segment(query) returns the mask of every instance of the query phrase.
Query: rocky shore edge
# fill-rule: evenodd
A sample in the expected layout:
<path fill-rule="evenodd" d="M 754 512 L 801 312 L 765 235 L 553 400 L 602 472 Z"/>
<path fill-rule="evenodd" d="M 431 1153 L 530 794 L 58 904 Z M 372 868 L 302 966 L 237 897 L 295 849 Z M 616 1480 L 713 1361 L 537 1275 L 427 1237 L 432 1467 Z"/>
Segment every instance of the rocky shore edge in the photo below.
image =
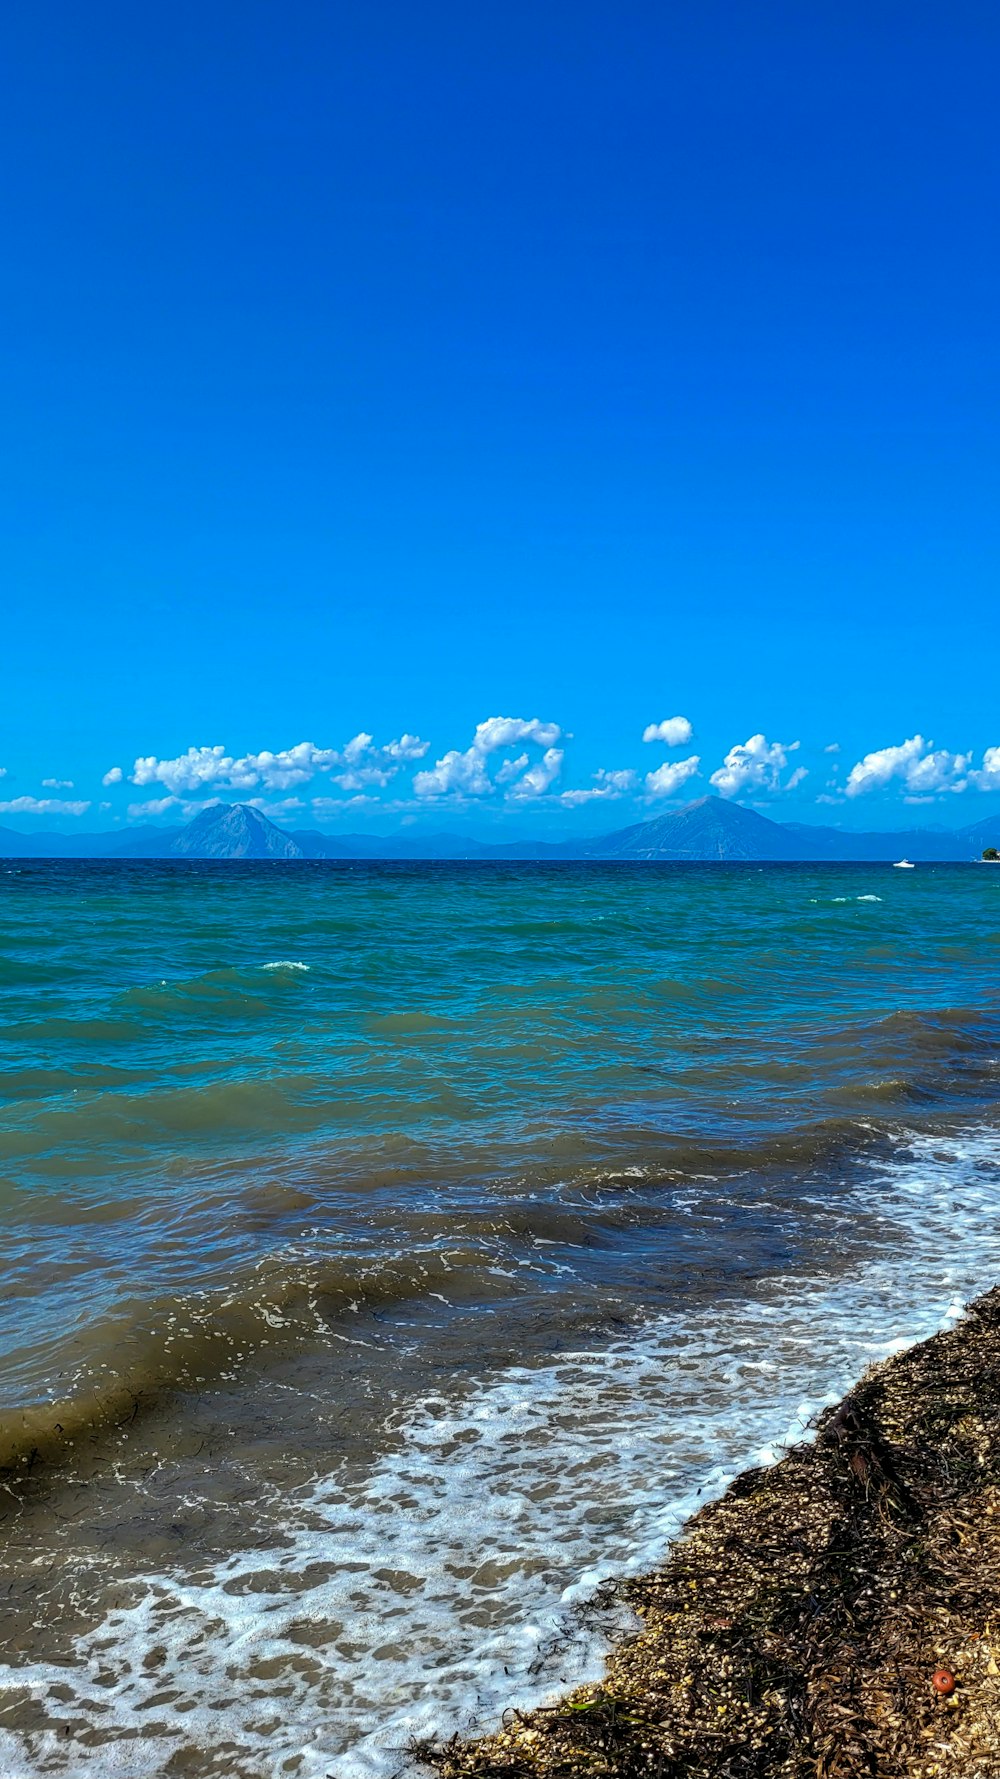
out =
<path fill-rule="evenodd" d="M 551 1707 L 506 1713 L 501 1730 L 482 1739 L 416 1746 L 412 1752 L 445 1779 L 532 1779 L 540 1775 L 672 1779 L 994 1779 L 1000 1774 L 1000 1287 L 975 1300 L 957 1326 L 871 1369 L 838 1407 L 822 1416 L 815 1442 L 798 1447 L 773 1468 L 744 1473 L 720 1500 L 701 1509 L 657 1571 L 621 1584 L 620 1595 L 642 1623 L 609 1657 L 603 1682 L 581 1688 Z"/>

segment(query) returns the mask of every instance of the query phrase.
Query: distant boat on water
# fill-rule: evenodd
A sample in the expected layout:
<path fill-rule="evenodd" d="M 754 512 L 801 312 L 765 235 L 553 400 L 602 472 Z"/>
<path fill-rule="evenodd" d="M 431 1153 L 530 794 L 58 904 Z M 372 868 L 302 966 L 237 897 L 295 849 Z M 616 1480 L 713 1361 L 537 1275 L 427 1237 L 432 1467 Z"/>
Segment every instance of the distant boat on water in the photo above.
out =
<path fill-rule="evenodd" d="M 893 868 L 910 869 L 915 868 L 912 862 L 904 858 L 898 861 L 895 861 Z"/>

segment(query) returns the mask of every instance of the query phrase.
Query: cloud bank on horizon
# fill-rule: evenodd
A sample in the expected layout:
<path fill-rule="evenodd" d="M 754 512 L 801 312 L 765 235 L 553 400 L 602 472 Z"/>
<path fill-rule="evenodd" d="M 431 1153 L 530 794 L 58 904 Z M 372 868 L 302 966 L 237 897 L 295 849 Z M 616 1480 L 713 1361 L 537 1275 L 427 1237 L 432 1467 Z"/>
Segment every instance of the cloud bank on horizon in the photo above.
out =
<path fill-rule="evenodd" d="M 731 746 L 714 770 L 695 752 L 670 758 L 695 738 L 690 718 L 676 715 L 649 722 L 640 730 L 642 746 L 663 749 L 668 756 L 644 771 L 639 766 L 600 766 L 585 784 L 564 783 L 572 737 L 559 723 L 535 717 L 492 716 L 477 724 L 467 747 L 448 749 L 428 765 L 429 742 L 407 731 L 384 743 L 362 730 L 338 748 L 304 741 L 283 749 L 233 755 L 222 744 L 192 745 L 177 756 L 137 755 L 130 770 L 114 764 L 102 775 L 101 786 L 110 793 L 128 785 L 146 794 L 127 803 L 126 818 L 133 821 L 188 815 L 229 792 L 279 817 L 305 810 L 321 822 L 365 807 L 410 814 L 434 808 L 510 807 L 570 811 L 607 802 L 629 801 L 645 809 L 707 791 L 763 805 L 796 793 L 821 805 L 845 805 L 880 791 L 910 804 L 926 804 L 971 792 L 1000 792 L 1000 745 L 985 747 L 978 765 L 973 752 L 939 748 L 919 732 L 898 743 L 871 750 L 843 771 L 836 741 L 813 750 L 824 774 L 821 789 L 802 791 L 812 769 L 794 760 L 803 743 L 771 740 L 761 731 Z M 40 796 L 26 790 L 0 800 L 0 816 L 79 817 L 94 809 L 94 797 Z M 73 779 L 48 777 L 39 781 L 44 791 L 76 789 Z M 114 809 L 112 802 L 100 802 L 101 814 Z"/>

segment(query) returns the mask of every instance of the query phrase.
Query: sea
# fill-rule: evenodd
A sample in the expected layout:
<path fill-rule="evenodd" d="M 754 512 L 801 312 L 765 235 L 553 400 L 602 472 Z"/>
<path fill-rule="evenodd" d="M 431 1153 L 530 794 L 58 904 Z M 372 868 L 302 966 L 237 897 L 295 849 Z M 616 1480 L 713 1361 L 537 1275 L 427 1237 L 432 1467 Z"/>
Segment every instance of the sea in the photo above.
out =
<path fill-rule="evenodd" d="M 421 1744 L 496 1726 L 503 1716 L 593 1676 L 630 1621 L 620 1582 L 658 1562 L 692 1513 L 746 1467 L 773 1464 L 871 1364 L 954 1322 L 970 1298 L 1000 1279 L 1000 871 L 960 865 L 248 863 L 0 861 L 0 1467 L 0 1769 L 6 1777 L 361 1779 L 414 1772 Z"/>

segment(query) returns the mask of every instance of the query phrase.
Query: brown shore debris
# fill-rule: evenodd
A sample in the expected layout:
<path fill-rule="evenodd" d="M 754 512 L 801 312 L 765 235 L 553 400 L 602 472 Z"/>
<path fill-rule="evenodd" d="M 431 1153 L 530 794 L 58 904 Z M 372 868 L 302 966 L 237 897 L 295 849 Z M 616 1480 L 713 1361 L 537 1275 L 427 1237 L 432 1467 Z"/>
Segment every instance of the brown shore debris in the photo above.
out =
<path fill-rule="evenodd" d="M 722 1499 L 700 1510 L 659 1570 L 623 1584 L 620 1592 L 643 1626 L 609 1656 L 605 1678 L 544 1709 L 507 1713 L 501 1730 L 482 1739 L 414 1750 L 445 1779 L 530 1779 L 537 1775 L 652 1775 L 660 1779 L 955 1779 L 1000 1779 L 1000 1287 L 979 1299 L 956 1327 L 874 1368 L 820 1424 L 815 1443 L 800 1446 L 773 1468 L 743 1474 Z"/>

